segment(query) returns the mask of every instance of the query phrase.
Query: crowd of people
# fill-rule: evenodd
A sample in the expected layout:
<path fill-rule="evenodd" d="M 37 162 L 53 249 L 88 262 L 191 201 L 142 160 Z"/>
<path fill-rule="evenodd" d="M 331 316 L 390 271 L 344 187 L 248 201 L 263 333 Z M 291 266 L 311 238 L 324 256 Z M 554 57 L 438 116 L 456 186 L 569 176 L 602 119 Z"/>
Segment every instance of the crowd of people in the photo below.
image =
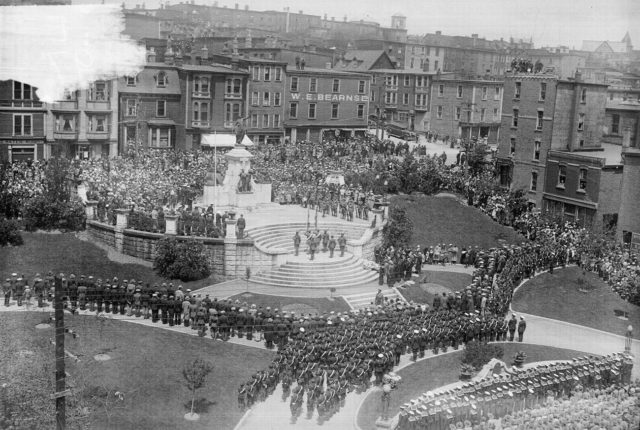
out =
<path fill-rule="evenodd" d="M 0 214 L 8 218 L 17 218 L 21 216 L 22 212 L 22 207 L 25 201 L 44 192 L 44 188 L 43 184 L 46 161 L 19 161 L 12 163 L 0 163 Z"/>
<path fill-rule="evenodd" d="M 400 407 L 399 430 L 441 430 L 466 428 L 506 428 L 514 425 L 518 428 L 569 428 L 568 424 L 585 422 L 585 429 L 600 428 L 602 416 L 594 419 L 592 412 L 610 410 L 616 418 L 630 426 L 640 418 L 640 404 L 632 402 L 640 396 L 631 385 L 632 357 L 624 353 L 618 353 L 603 357 L 587 357 L 577 358 L 572 361 L 521 369 L 514 367 L 498 375 L 494 375 L 439 393 L 428 392 Z M 606 393 L 612 395 L 611 400 L 619 394 L 619 400 L 626 399 L 626 405 L 632 407 L 627 410 L 604 404 L 581 416 L 574 413 L 588 404 L 595 404 L 590 399 Z M 558 415 L 561 411 L 568 411 L 572 409 L 571 413 L 562 417 Z M 551 427 L 556 421 L 565 425 Z"/>

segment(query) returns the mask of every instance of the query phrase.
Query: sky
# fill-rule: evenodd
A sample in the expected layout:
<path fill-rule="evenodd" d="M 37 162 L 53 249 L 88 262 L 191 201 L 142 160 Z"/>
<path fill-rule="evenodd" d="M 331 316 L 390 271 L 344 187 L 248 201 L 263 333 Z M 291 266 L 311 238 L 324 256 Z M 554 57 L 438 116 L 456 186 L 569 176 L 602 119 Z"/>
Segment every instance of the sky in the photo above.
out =
<path fill-rule="evenodd" d="M 389 26 L 392 14 L 399 13 L 407 16 L 407 27 L 410 34 L 432 33 L 439 30 L 448 35 L 469 35 L 476 33 L 488 39 L 533 38 L 536 47 L 563 45 L 579 49 L 583 40 L 609 40 L 620 41 L 628 30 L 636 49 L 640 49 L 640 0 L 420 0 L 348 0 L 217 0 L 220 6 L 226 5 L 232 9 L 237 2 L 242 9 L 246 5 L 255 10 L 282 10 L 288 6 L 293 12 L 301 10 L 305 13 L 331 17 L 342 20 L 346 14 L 348 20 L 370 20 Z M 159 7 L 160 0 L 124 0 L 128 8 L 144 2 L 147 8 Z M 72 0 L 74 4 L 100 3 L 102 0 Z M 196 0 L 196 4 L 213 4 L 213 0 Z M 123 0 L 103 0 L 108 3 L 120 4 Z M 177 4 L 179 0 L 171 0 L 171 4 Z"/>

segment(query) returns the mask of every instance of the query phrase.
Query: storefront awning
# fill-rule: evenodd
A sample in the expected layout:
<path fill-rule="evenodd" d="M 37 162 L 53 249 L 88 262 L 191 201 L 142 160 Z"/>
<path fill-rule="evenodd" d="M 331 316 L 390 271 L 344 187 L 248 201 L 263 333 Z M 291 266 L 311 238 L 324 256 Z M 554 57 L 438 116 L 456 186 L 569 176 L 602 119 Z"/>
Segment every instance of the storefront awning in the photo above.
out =
<path fill-rule="evenodd" d="M 203 146 L 222 148 L 233 148 L 236 144 L 236 134 L 220 133 L 216 133 L 214 134 L 206 134 L 202 135 L 201 144 Z"/>

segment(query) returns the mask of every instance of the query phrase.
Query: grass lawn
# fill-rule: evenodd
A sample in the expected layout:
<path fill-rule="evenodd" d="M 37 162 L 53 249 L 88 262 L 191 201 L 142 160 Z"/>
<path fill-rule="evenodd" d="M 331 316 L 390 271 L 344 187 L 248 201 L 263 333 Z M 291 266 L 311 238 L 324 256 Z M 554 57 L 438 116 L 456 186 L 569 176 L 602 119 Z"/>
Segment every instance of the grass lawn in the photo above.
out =
<path fill-rule="evenodd" d="M 586 326 L 621 335 L 626 334 L 626 328 L 630 324 L 635 328 L 640 327 L 640 308 L 623 300 L 611 290 L 609 286 L 596 275 L 587 271 L 584 276 L 585 285 L 589 285 L 588 292 L 580 291 L 579 279 L 583 278 L 581 269 L 577 267 L 572 267 L 560 270 L 555 270 L 553 274 L 546 273 L 536 277 L 525 284 L 514 295 L 512 306 L 515 312 L 523 312 Z M 617 317 L 620 311 L 628 312 L 628 320 L 623 320 Z M 634 332 L 634 338 L 640 339 L 640 334 L 637 328 Z"/>
<path fill-rule="evenodd" d="M 413 301 L 417 303 L 423 303 L 432 304 L 435 294 L 441 295 L 443 291 L 458 291 L 462 290 L 471 283 L 472 279 L 471 275 L 463 273 L 432 271 L 430 272 L 423 272 L 420 278 L 420 282 L 410 286 L 398 288 L 402 295 L 409 301 Z M 436 286 L 427 284 L 438 284 Z"/>
<path fill-rule="evenodd" d="M 394 414 L 399 411 L 399 407 L 410 400 L 418 397 L 428 391 L 459 381 L 461 350 L 453 353 L 430 358 L 409 366 L 397 372 L 403 378 L 397 390 L 392 392 L 390 410 Z M 584 353 L 568 350 L 535 345 L 519 344 L 508 344 L 503 344 L 504 350 L 503 360 L 509 365 L 516 352 L 523 351 L 527 354 L 526 363 L 549 360 L 566 360 L 585 355 Z M 374 429 L 376 420 L 379 415 L 380 401 L 380 393 L 376 392 L 369 395 L 362 405 L 357 418 L 358 425 L 364 430 Z"/>
<path fill-rule="evenodd" d="M 179 280 L 170 280 L 160 277 L 151 268 L 135 264 L 122 264 L 109 260 L 105 251 L 88 242 L 80 240 L 72 233 L 53 234 L 21 232 L 25 243 L 18 247 L 4 247 L 0 253 L 0 279 L 4 280 L 13 272 L 26 275 L 31 281 L 37 272 L 44 276 L 50 270 L 56 273 L 93 275 L 94 278 L 111 279 L 115 276 L 120 280 L 132 278 L 153 284 L 157 282 L 172 282 L 176 285 L 181 284 L 185 290 L 189 288 L 193 290 L 216 283 L 216 279 L 212 277 L 198 281 L 184 283 Z"/>
<path fill-rule="evenodd" d="M 230 297 L 233 301 L 238 300 L 242 303 L 255 304 L 264 308 L 270 307 L 272 310 L 277 308 L 281 310 L 284 308 L 289 311 L 295 311 L 299 316 L 300 312 L 305 314 L 318 312 L 323 313 L 332 311 L 337 312 L 347 312 L 351 309 L 342 297 L 336 297 L 332 300 L 325 298 L 313 298 L 291 297 L 257 294 L 249 292 L 236 295 Z"/>
<path fill-rule="evenodd" d="M 69 383 L 80 391 L 68 403 L 69 428 L 112 429 L 233 429 L 243 414 L 237 406 L 237 388 L 257 370 L 266 368 L 274 356 L 272 351 L 235 345 L 114 320 L 100 320 L 95 317 L 65 315 L 65 325 L 74 329 L 79 335 L 78 339 L 67 336 L 66 349 L 81 358 L 78 363 L 71 359 L 66 360 Z M 0 380 L 9 384 L 20 392 L 32 396 L 33 409 L 25 411 L 24 416 L 52 417 L 53 403 L 47 396 L 53 392 L 54 348 L 48 341 L 54 336 L 54 329 L 36 330 L 34 326 L 43 320 L 43 314 L 29 313 L 1 313 L 0 320 L 3 330 L 13 335 L 0 337 L 0 372 Z M 195 394 L 200 401 L 200 422 L 187 422 L 183 418 L 190 405 L 190 396 L 182 375 L 183 367 L 197 358 L 205 359 L 213 365 L 213 371 L 208 375 L 206 385 Z M 76 406 L 88 407 L 89 415 L 85 418 L 72 417 Z M 32 428 L 54 428 L 55 424 L 43 418 Z M 93 360 L 93 355 L 107 352 L 113 359 L 101 362 Z M 118 401 L 112 394 L 119 390 L 125 396 Z M 44 369 L 38 378 L 33 377 L 37 369 Z"/>
<path fill-rule="evenodd" d="M 505 244 L 521 243 L 525 239 L 510 228 L 498 224 L 477 209 L 463 205 L 453 198 L 443 197 L 403 195 L 391 197 L 391 204 L 404 207 L 414 226 L 413 232 L 412 245 L 431 246 L 439 243 L 456 244 L 460 249 L 464 246 L 476 245 L 482 248 L 490 248 Z"/>

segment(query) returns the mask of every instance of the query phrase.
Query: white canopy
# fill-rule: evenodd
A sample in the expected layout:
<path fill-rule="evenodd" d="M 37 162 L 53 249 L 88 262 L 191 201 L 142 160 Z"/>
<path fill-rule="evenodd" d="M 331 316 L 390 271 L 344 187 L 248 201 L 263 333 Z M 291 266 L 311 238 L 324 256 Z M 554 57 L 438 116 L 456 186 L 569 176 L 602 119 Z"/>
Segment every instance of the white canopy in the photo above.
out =
<path fill-rule="evenodd" d="M 249 146 L 253 146 L 254 144 L 252 140 L 245 134 L 241 142 L 242 145 Z"/>
<path fill-rule="evenodd" d="M 214 147 L 221 148 L 231 148 L 235 146 L 236 142 L 236 138 L 235 134 L 221 133 L 216 133 L 214 134 L 208 134 L 202 135 L 201 145 L 204 146 Z"/>

